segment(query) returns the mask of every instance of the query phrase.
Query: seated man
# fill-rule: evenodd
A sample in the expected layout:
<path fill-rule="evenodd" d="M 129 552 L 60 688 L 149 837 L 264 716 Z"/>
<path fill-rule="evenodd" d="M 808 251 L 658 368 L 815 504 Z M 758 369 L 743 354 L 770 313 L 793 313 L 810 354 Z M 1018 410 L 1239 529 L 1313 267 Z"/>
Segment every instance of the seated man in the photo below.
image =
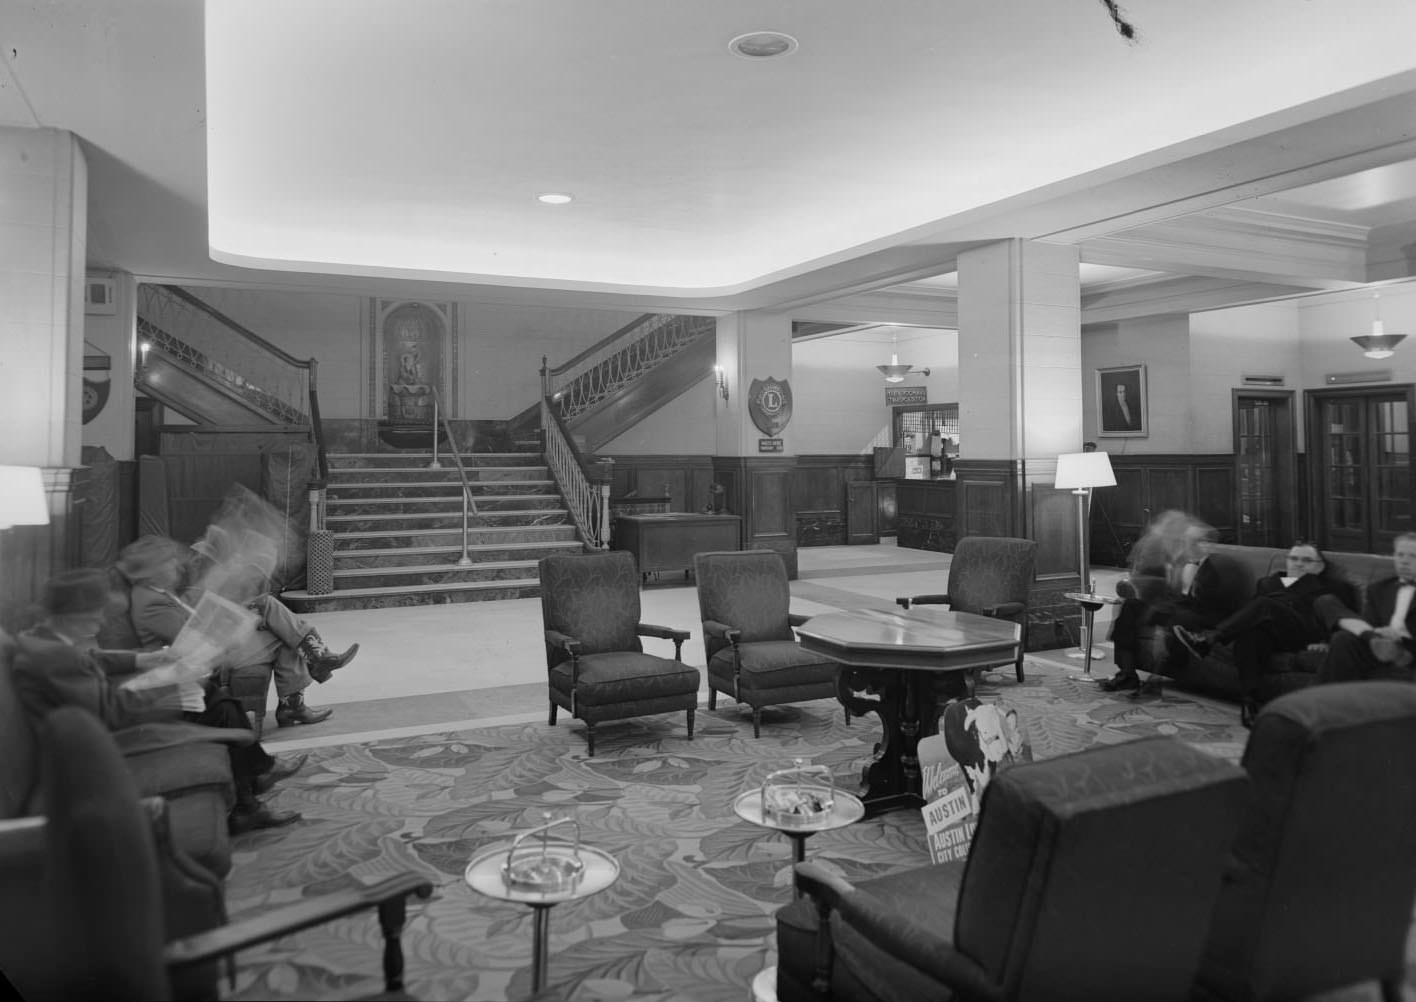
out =
<path fill-rule="evenodd" d="M 315 630 L 272 595 L 258 592 L 257 565 L 251 564 L 223 577 L 223 597 L 245 604 L 261 617 L 255 636 L 231 652 L 225 666 L 233 670 L 252 665 L 271 665 L 279 701 L 276 712 L 277 725 L 314 724 L 329 718 L 332 710 L 307 707 L 302 694 L 312 681 L 326 683 L 334 671 L 349 663 L 358 652 L 357 643 L 341 654 L 331 652 Z M 190 590 L 180 598 L 175 590 L 181 581 L 186 554 L 178 542 L 159 536 L 144 536 L 122 550 L 116 568 L 132 584 L 130 618 L 141 643 L 148 648 L 171 643 L 189 618 L 200 593 Z"/>
<path fill-rule="evenodd" d="M 35 723 L 60 706 L 77 705 L 96 715 L 113 732 L 152 721 L 180 721 L 225 728 L 249 727 L 243 710 L 231 700 L 220 700 L 200 710 L 184 710 L 182 698 L 174 684 L 135 688 L 132 683 L 147 672 L 171 667 L 173 660 L 168 651 L 124 652 L 83 648 L 81 638 L 94 636 L 102 624 L 111 600 L 110 579 L 105 571 L 85 569 L 60 574 L 46 585 L 43 597 L 45 618 L 39 626 L 18 635 L 13 671 L 21 703 Z M 287 825 L 299 819 L 299 813 L 271 811 L 257 796 L 302 768 L 306 755 L 280 762 L 257 743 L 228 746 L 237 801 L 228 818 L 233 833 Z"/>
<path fill-rule="evenodd" d="M 1360 615 L 1335 599 L 1318 599 L 1317 611 L 1335 629 L 1327 656 L 1318 674 L 1318 683 L 1369 680 L 1412 680 L 1416 651 L 1416 556 L 1416 533 L 1407 532 L 1394 539 L 1393 559 L 1395 575 L 1371 583 L 1366 590 Z"/>
<path fill-rule="evenodd" d="M 1299 651 L 1312 644 L 1326 643 L 1331 630 L 1316 612 L 1315 603 L 1321 595 L 1335 596 L 1347 606 L 1355 602 L 1355 589 L 1328 566 L 1321 551 L 1312 543 L 1300 542 L 1291 546 L 1286 559 L 1286 572 L 1270 574 L 1256 582 L 1256 595 L 1238 611 L 1211 629 L 1191 630 L 1177 623 L 1172 633 L 1197 657 L 1205 657 L 1214 644 L 1232 644 L 1241 693 L 1241 722 L 1250 727 L 1259 708 L 1257 693 L 1260 678 L 1268 668 L 1273 652 Z"/>

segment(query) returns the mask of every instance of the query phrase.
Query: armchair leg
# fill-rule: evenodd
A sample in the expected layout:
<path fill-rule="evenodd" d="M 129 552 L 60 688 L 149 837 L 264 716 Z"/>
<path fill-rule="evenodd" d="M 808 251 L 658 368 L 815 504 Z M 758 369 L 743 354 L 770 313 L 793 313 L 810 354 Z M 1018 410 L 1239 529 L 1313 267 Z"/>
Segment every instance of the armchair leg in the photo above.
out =
<path fill-rule="evenodd" d="M 588 748 L 588 757 L 594 757 L 594 724 L 586 722 L 586 733 Z"/>
<path fill-rule="evenodd" d="M 1018 683 L 1022 683 L 1025 681 L 1024 674 L 1023 655 L 1020 653 L 1016 663 L 1016 678 Z"/>
<path fill-rule="evenodd" d="M 709 688 L 709 692 L 707 708 L 711 711 L 716 711 L 717 691 L 710 682 Z"/>
<path fill-rule="evenodd" d="M 687 733 L 688 740 L 692 740 L 694 727 L 695 713 L 695 708 L 688 708 L 686 711 Z"/>
<path fill-rule="evenodd" d="M 760 738 L 761 712 L 761 707 L 753 707 L 752 711 L 752 715 L 754 731 L 754 738 Z"/>
<path fill-rule="evenodd" d="M 1403 980 L 1400 976 L 1381 980 L 1380 985 L 1383 1002 L 1404 1002 Z"/>
<path fill-rule="evenodd" d="M 401 991 L 403 987 L 404 957 L 401 946 L 401 935 L 406 919 L 406 895 L 400 895 L 392 899 L 380 903 L 378 907 L 379 922 L 384 938 L 384 946 L 383 967 L 387 992 Z"/>
<path fill-rule="evenodd" d="M 555 725 L 557 721 L 557 712 L 558 708 L 556 703 L 552 700 L 549 704 L 549 716 L 548 723 L 551 727 Z"/>

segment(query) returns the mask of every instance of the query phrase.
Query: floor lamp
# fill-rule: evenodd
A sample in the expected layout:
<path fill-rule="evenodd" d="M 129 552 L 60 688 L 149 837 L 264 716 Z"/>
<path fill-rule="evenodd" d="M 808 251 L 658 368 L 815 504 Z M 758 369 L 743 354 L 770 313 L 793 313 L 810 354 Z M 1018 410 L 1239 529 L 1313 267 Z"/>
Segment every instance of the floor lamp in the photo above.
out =
<path fill-rule="evenodd" d="M 1059 455 L 1054 486 L 1058 489 L 1070 489 L 1077 499 L 1077 527 L 1080 592 L 1068 594 L 1083 607 L 1083 619 L 1078 652 L 1071 655 L 1085 658 L 1085 671 L 1090 675 L 1091 645 L 1091 630 L 1094 614 L 1108 599 L 1095 595 L 1090 572 L 1089 553 L 1089 508 L 1092 490 L 1098 487 L 1114 486 L 1116 482 L 1107 452 L 1083 452 Z"/>

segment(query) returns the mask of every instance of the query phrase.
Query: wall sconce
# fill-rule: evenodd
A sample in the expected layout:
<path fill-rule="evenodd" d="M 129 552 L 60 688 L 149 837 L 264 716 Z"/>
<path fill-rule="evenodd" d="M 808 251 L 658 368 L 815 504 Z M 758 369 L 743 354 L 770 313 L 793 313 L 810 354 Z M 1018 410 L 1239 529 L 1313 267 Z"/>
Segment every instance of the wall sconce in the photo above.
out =
<path fill-rule="evenodd" d="M 716 386 L 719 393 L 725 402 L 729 400 L 729 390 L 724 369 L 719 365 L 714 366 Z"/>
<path fill-rule="evenodd" d="M 150 342 L 146 340 L 142 340 L 139 344 L 140 359 L 139 364 L 140 368 L 146 367 L 148 354 L 152 346 Z"/>

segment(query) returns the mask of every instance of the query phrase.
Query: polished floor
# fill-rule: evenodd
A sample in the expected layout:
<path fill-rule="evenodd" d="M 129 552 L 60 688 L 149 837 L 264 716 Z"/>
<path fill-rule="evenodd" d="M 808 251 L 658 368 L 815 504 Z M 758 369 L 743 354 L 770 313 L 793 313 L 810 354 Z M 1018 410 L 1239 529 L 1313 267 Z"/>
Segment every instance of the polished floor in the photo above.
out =
<path fill-rule="evenodd" d="M 328 682 L 305 693 L 308 704 L 333 708 L 335 714 L 322 724 L 289 728 L 270 727 L 265 739 L 273 748 L 290 749 L 540 718 L 546 714 L 545 661 L 539 598 L 422 607 L 319 613 L 308 617 L 328 643 L 339 650 L 357 641 L 360 654 Z M 945 591 L 950 555 L 898 547 L 890 539 L 878 545 L 815 547 L 798 550 L 799 578 L 791 583 L 792 611 L 808 615 L 836 609 L 863 608 L 893 609 L 896 596 Z M 701 669 L 705 663 L 695 588 L 680 574 L 667 574 L 643 586 L 641 621 L 692 631 L 693 636 L 683 647 L 683 661 Z M 1113 594 L 1120 571 L 1094 568 L 1097 591 Z M 671 641 L 645 639 L 646 651 L 672 657 Z M 1104 642 L 1092 671 L 1108 675 L 1113 671 Z M 1097 637 L 1106 637 L 1109 609 L 1098 614 Z M 560 726 L 577 726 L 561 717 Z"/>

